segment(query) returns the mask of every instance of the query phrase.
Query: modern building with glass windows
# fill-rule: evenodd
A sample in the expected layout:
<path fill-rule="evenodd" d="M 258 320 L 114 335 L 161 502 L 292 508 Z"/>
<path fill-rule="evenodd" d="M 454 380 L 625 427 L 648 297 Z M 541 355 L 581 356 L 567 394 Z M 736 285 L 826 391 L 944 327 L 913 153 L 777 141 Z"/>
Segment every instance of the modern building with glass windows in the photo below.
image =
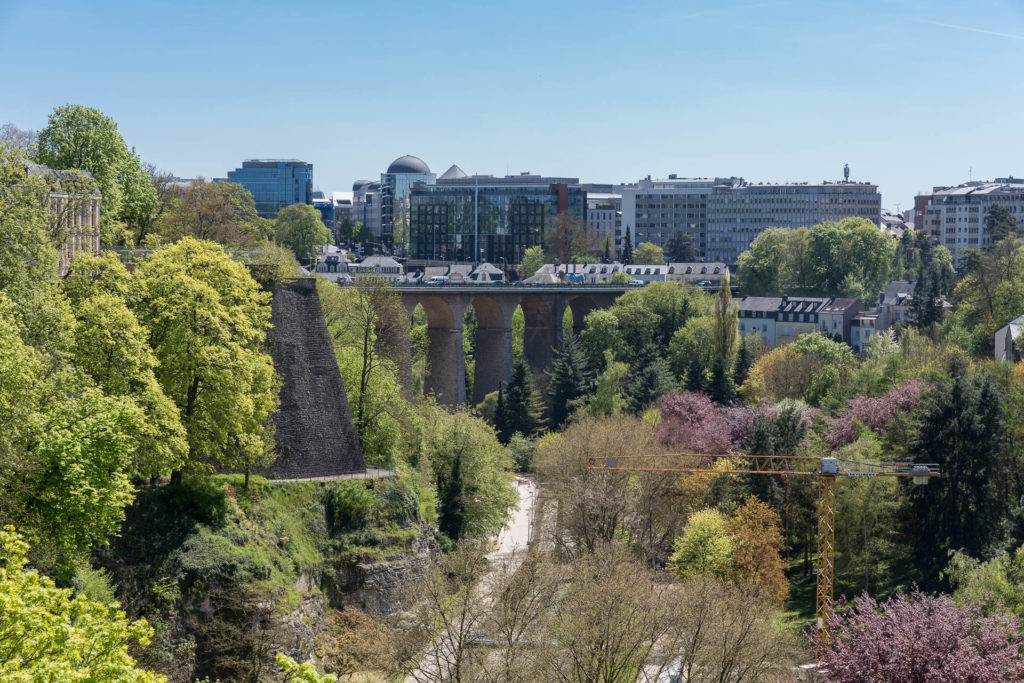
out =
<path fill-rule="evenodd" d="M 381 176 L 380 186 L 381 212 L 380 242 L 388 253 L 396 253 L 396 246 L 399 252 L 404 248 L 404 240 L 399 240 L 400 244 L 396 245 L 395 234 L 396 223 L 404 221 L 407 227 L 409 219 L 409 198 L 413 186 L 418 183 L 433 184 L 437 177 L 422 159 L 410 155 L 406 155 L 395 160 Z"/>
<path fill-rule="evenodd" d="M 450 177 L 433 184 L 420 183 L 414 186 L 410 196 L 410 257 L 420 259 L 518 264 L 528 246 L 543 245 L 545 231 L 553 226 L 556 215 L 565 211 L 583 221 L 587 220 L 587 197 L 577 178 L 561 178 L 522 174 L 500 178 L 489 176 Z"/>
<path fill-rule="evenodd" d="M 292 204 L 312 204 L 312 185 L 313 165 L 303 161 L 292 159 L 250 159 L 244 161 L 241 167 L 227 173 L 227 178 L 215 179 L 240 184 L 252 194 L 259 216 L 273 219 L 281 209 Z"/>

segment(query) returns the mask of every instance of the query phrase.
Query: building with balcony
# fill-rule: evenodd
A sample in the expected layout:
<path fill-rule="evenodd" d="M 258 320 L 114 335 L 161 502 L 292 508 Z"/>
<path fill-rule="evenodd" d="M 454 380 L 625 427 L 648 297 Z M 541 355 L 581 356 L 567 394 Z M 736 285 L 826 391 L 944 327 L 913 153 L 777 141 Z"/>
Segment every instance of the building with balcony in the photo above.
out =
<path fill-rule="evenodd" d="M 258 215 L 265 218 L 274 218 L 282 208 L 294 204 L 312 204 L 313 194 L 312 183 L 313 165 L 296 159 L 250 159 L 244 161 L 241 167 L 227 173 L 227 177 L 216 179 L 240 184 L 252 194 Z"/>
<path fill-rule="evenodd" d="M 432 183 L 417 183 L 410 193 L 410 257 L 416 259 L 475 262 L 486 261 L 510 268 L 519 263 L 528 247 L 543 244 L 545 231 L 552 227 L 556 216 L 564 212 L 585 221 L 587 216 L 586 195 L 576 178 L 544 177 L 526 173 L 515 176 L 496 177 L 488 175 L 451 177 Z"/>
<path fill-rule="evenodd" d="M 1011 177 L 998 178 L 994 181 L 974 181 L 954 187 L 935 187 L 931 195 L 920 195 L 915 198 L 915 223 L 919 211 L 923 213 L 921 227 L 938 243 L 946 247 L 952 254 L 955 266 L 960 266 L 963 251 L 967 249 L 985 249 L 990 243 L 991 236 L 985 226 L 985 216 L 992 207 L 998 205 L 1006 207 L 1019 223 L 1024 223 L 1024 180 Z"/>

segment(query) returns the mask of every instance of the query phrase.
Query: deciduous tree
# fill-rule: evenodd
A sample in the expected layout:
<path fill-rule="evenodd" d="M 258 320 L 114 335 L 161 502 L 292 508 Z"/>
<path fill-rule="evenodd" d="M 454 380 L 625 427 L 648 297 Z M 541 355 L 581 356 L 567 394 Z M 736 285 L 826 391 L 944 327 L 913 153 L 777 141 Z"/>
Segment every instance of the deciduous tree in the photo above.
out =
<path fill-rule="evenodd" d="M 155 373 L 166 395 L 176 404 L 187 435 L 189 449 L 188 468 L 197 470 L 213 464 L 246 469 L 266 456 L 269 418 L 277 409 L 279 382 L 265 344 L 270 315 L 270 293 L 262 291 L 243 266 L 229 259 L 220 245 L 185 237 L 175 245 L 159 249 L 139 263 L 135 273 L 140 291 L 137 313 L 149 336 L 149 342 L 159 362 Z"/>
<path fill-rule="evenodd" d="M 28 546 L 10 526 L 0 530 L 0 670 L 0 678 L 12 681 L 123 681 L 129 683 L 158 683 L 166 680 L 163 676 L 137 668 L 135 660 L 127 653 L 130 642 L 145 647 L 152 636 L 152 630 L 144 620 L 128 621 L 122 611 L 89 600 L 82 594 L 74 595 L 71 589 L 57 588 L 52 580 L 27 565 Z"/>
<path fill-rule="evenodd" d="M 664 264 L 664 252 L 662 248 L 650 242 L 643 242 L 637 245 L 634 255 L 634 259 L 639 263 L 644 264 L 660 265 Z"/>
<path fill-rule="evenodd" d="M 309 204 L 294 204 L 284 208 L 279 212 L 274 225 L 275 240 L 292 249 L 300 263 L 312 266 L 322 246 L 330 242 L 331 237 L 330 232 L 323 223 L 319 212 Z"/>
<path fill-rule="evenodd" d="M 1024 661 L 1019 654 L 1023 645 L 1019 620 L 1002 612 L 987 616 L 976 603 L 957 604 L 949 595 L 930 596 L 916 589 L 908 595 L 901 591 L 882 604 L 865 593 L 850 605 L 841 604 L 827 619 L 822 667 L 830 679 L 843 683 L 908 680 L 1012 680 L 1024 676 Z"/>

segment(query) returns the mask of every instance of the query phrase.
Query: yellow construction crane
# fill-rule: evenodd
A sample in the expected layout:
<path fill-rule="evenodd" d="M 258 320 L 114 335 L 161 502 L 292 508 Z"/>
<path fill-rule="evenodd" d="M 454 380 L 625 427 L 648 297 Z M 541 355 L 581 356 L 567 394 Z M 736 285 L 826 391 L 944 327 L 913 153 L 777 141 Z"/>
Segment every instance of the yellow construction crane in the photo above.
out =
<path fill-rule="evenodd" d="M 680 453 L 656 455 L 633 455 L 590 459 L 588 469 L 595 470 L 641 472 L 738 474 L 756 474 L 788 476 L 816 476 L 818 485 L 817 508 L 816 613 L 819 634 L 824 634 L 825 622 L 833 601 L 834 569 L 834 524 L 836 509 L 836 486 L 838 477 L 911 477 L 915 485 L 926 484 L 930 478 L 939 476 L 938 464 L 897 462 L 881 463 L 862 462 L 833 457 L 783 456 L 733 454 L 715 454 L 709 455 Z"/>

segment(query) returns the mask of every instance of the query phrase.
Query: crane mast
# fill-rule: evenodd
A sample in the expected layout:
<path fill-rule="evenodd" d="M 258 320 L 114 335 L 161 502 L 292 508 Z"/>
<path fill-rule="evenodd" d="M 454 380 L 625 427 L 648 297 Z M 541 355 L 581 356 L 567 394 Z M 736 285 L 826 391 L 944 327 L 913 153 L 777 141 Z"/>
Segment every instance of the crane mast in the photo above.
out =
<path fill-rule="evenodd" d="M 787 477 L 800 476 L 814 476 L 817 480 L 816 626 L 819 632 L 819 643 L 823 643 L 826 621 L 834 599 L 834 546 L 837 482 L 838 477 L 910 477 L 915 485 L 926 484 L 929 479 L 940 476 L 938 464 L 899 462 L 873 463 L 833 457 L 787 456 L 765 455 L 675 453 L 677 454 L 631 455 L 589 459 L 588 469 L 599 471 L 736 474 L 757 474 Z"/>

